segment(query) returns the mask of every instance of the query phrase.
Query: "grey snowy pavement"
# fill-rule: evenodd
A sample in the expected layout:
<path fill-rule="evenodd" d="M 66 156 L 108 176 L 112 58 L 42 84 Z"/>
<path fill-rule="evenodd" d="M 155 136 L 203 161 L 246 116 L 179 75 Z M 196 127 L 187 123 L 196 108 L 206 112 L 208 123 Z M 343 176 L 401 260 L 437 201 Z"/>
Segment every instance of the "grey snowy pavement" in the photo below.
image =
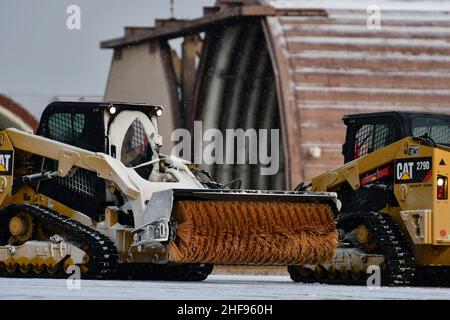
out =
<path fill-rule="evenodd" d="M 183 300 L 200 299 L 204 300 L 213 299 L 285 299 L 289 300 L 298 299 L 432 299 L 450 299 L 450 288 L 385 287 L 371 289 L 361 286 L 346 286 L 293 283 L 288 276 L 240 275 L 213 275 L 203 282 L 174 282 L 152 281 L 116 281 L 82 280 L 80 289 L 73 289 L 75 283 L 69 283 L 70 290 L 65 279 L 22 279 L 0 278 L 0 299 L 113 299 L 170 299 Z"/>

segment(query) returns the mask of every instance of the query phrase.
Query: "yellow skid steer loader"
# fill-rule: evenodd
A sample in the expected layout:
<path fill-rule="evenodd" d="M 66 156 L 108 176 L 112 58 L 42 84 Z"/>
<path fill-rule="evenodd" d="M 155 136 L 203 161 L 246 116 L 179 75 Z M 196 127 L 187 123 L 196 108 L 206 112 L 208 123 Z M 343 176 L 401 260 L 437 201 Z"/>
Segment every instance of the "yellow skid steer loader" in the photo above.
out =
<path fill-rule="evenodd" d="M 404 112 L 384 112 L 378 113 L 349 115 L 343 118 L 348 130 L 343 150 L 345 165 L 313 178 L 311 190 L 317 192 L 336 192 L 343 205 L 337 221 L 340 237 L 339 246 L 332 261 L 324 264 L 307 264 L 288 267 L 294 281 L 352 284 L 365 284 L 368 277 L 379 270 L 382 284 L 391 285 L 439 285 L 450 284 L 450 209 L 448 193 L 448 183 L 450 159 L 450 115 L 444 114 Z"/>

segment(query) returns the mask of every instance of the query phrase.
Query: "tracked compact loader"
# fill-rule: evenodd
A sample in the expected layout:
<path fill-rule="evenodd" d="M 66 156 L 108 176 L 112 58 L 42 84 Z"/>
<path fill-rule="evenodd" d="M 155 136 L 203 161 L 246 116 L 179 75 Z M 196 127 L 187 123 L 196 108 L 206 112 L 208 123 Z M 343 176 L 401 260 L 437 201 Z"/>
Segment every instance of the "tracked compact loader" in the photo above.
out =
<path fill-rule="evenodd" d="M 347 127 L 346 141 L 343 147 L 344 165 L 312 179 L 312 191 L 337 192 L 342 203 L 342 209 L 337 220 L 340 237 L 339 246 L 332 262 L 324 264 L 308 264 L 288 267 L 292 278 L 296 281 L 353 284 L 365 284 L 367 278 L 379 267 L 382 284 L 397 285 L 419 284 L 424 285 L 441 285 L 450 283 L 450 210 L 448 192 L 448 179 L 450 172 L 450 115 L 444 114 L 401 112 L 385 112 L 345 116 L 344 121 Z"/>
<path fill-rule="evenodd" d="M 82 277 L 184 280 L 204 280 L 212 270 L 212 264 L 277 265 L 296 265 L 325 263 L 332 259 L 337 243 L 337 236 L 334 220 L 339 204 L 334 193 L 320 192 L 272 192 L 233 190 L 223 188 L 192 164 L 172 156 L 159 153 L 163 141 L 158 133 L 157 120 L 163 109 L 157 106 L 114 103 L 56 102 L 49 105 L 44 112 L 36 135 L 11 128 L 0 131 L 0 276 L 35 276 L 50 277 L 67 276 L 66 272 L 79 268 Z"/>

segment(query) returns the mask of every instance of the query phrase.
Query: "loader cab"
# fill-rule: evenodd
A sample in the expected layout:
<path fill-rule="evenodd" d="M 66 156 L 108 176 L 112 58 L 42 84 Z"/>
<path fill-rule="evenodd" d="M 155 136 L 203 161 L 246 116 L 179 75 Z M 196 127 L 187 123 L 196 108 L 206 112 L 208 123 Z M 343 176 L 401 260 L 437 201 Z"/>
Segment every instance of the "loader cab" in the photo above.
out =
<path fill-rule="evenodd" d="M 360 114 L 347 115 L 342 118 L 347 128 L 346 140 L 343 146 L 343 152 L 345 163 L 366 155 L 389 145 L 408 136 L 418 137 L 426 134 L 437 144 L 450 146 L 450 115 L 435 113 L 403 112 L 387 112 Z"/>
<path fill-rule="evenodd" d="M 128 167 L 133 167 L 149 161 L 158 156 L 154 141 L 158 135 L 157 118 L 162 111 L 161 107 L 142 104 L 107 103 L 87 102 L 62 102 L 58 101 L 50 104 L 43 112 L 37 134 L 53 140 L 68 144 L 91 151 L 105 153 L 120 160 Z M 71 207 L 88 215 L 95 219 L 103 212 L 105 205 L 109 201 L 104 180 L 97 177 L 96 173 L 86 170 L 78 169 L 71 177 L 57 178 L 58 189 L 53 182 L 42 182 L 39 186 L 41 192 L 63 203 L 68 203 Z M 50 171 L 56 169 L 56 161 L 39 158 L 35 164 Z M 152 167 L 146 166 L 135 170 L 145 179 L 149 177 Z M 36 169 L 41 172 L 41 167 Z"/>

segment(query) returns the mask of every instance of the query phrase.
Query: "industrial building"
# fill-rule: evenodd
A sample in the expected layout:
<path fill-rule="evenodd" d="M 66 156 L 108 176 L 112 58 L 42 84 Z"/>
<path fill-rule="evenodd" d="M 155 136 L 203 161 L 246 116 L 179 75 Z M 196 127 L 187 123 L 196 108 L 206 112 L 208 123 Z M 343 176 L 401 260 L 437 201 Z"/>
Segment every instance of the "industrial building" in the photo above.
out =
<path fill-rule="evenodd" d="M 368 22 L 373 11 L 368 10 L 369 1 L 320 1 L 218 0 L 215 6 L 204 8 L 204 16 L 191 20 L 155 20 L 155 27 L 143 28 L 126 27 L 123 37 L 102 42 L 100 47 L 114 51 L 104 100 L 156 103 L 166 107 L 160 126 L 167 145 L 165 152 L 170 150 L 169 136 L 175 128 L 185 128 L 192 131 L 194 120 L 202 120 L 204 128 L 233 129 L 280 129 L 282 142 L 280 148 L 280 170 L 276 176 L 263 176 L 258 173 L 258 165 L 216 165 L 207 167 L 219 181 L 226 182 L 238 177 L 243 180 L 243 187 L 265 189 L 293 188 L 301 181 L 309 181 L 316 175 L 343 162 L 341 150 L 345 132 L 341 119 L 344 114 L 391 110 L 450 111 L 450 32 L 449 5 L 439 1 L 413 3 L 406 1 L 380 1 L 380 26 L 370 26 Z M 175 50 L 172 39 L 182 38 L 181 50 Z"/>

